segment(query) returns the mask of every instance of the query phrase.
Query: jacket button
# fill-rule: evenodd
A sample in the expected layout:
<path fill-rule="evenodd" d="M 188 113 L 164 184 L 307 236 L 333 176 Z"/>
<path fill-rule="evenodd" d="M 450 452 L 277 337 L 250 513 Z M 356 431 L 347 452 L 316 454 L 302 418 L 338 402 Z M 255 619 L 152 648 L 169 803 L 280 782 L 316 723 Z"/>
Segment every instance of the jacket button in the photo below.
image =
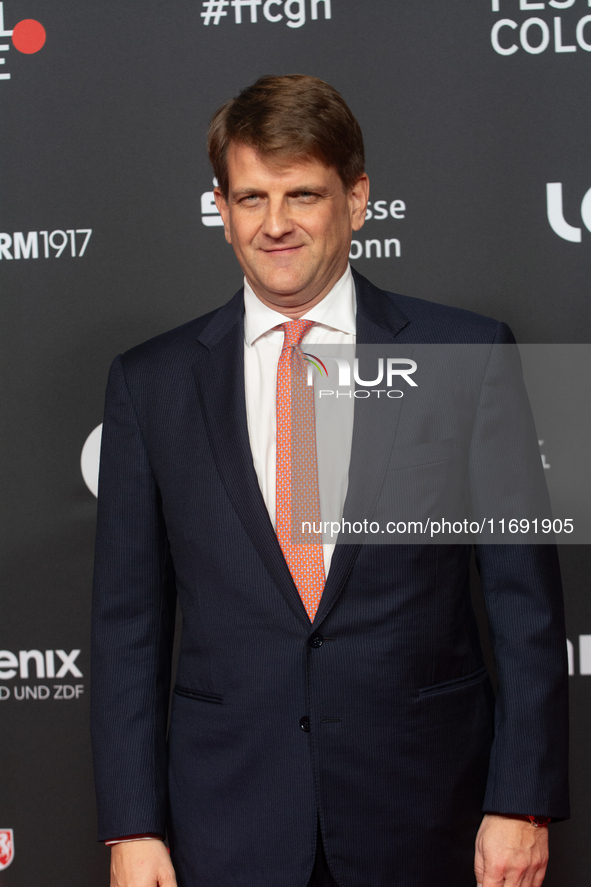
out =
<path fill-rule="evenodd" d="M 305 716 L 300 719 L 300 725 L 301 729 L 305 732 L 310 732 L 310 720 L 308 716 Z"/>
<path fill-rule="evenodd" d="M 319 648 L 323 645 L 324 639 L 320 633 L 316 632 L 308 640 L 309 645 L 313 648 Z"/>

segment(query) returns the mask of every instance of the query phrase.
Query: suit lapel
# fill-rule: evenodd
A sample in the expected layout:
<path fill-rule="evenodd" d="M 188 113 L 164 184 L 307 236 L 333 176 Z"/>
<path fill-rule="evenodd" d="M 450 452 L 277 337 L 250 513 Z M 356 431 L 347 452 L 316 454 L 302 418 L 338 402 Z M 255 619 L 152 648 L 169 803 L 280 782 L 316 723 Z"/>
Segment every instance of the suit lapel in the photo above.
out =
<path fill-rule="evenodd" d="M 293 612 L 307 629 L 311 626 L 309 620 L 282 553 L 261 493 L 253 463 L 247 425 L 244 380 L 244 304 L 242 290 L 217 312 L 198 338 L 200 353 L 193 368 L 210 444 L 221 479 L 232 503 L 259 555 Z M 350 473 L 351 479 L 344 510 L 345 515 L 368 514 L 378 495 L 392 445 L 400 408 L 393 410 L 391 433 L 387 435 L 372 434 L 372 425 L 357 407 L 364 401 L 356 401 Z M 390 297 L 353 270 L 357 299 L 356 339 L 358 344 L 392 344 L 398 334 L 409 322 Z M 336 545 L 324 591 L 314 623 L 315 627 L 327 616 L 338 598 L 353 567 L 362 545 Z M 371 467 L 369 476 L 365 469 Z"/>
<path fill-rule="evenodd" d="M 384 412 L 378 409 L 385 404 L 371 398 L 356 400 L 349 478 L 349 486 L 343 512 L 344 519 L 352 521 L 370 517 L 380 492 L 390 454 L 403 401 L 393 400 L 388 403 L 388 433 L 376 433 L 376 428 L 384 429 Z M 356 340 L 358 345 L 369 344 L 393 345 L 397 335 L 409 322 L 405 315 L 399 310 L 388 294 L 378 289 L 353 270 L 357 299 Z M 337 544 L 334 552 L 328 577 L 315 620 L 315 626 L 326 617 L 339 597 L 362 546 L 358 544 Z M 409 353 L 406 348 L 404 356 Z"/>
<path fill-rule="evenodd" d="M 309 620 L 282 553 L 262 496 L 254 467 L 247 426 L 244 379 L 244 314 L 243 292 L 239 291 L 231 301 L 221 308 L 199 336 L 200 352 L 193 369 L 209 439 L 218 471 L 230 499 L 251 540 L 269 572 L 295 615 L 309 628 Z"/>

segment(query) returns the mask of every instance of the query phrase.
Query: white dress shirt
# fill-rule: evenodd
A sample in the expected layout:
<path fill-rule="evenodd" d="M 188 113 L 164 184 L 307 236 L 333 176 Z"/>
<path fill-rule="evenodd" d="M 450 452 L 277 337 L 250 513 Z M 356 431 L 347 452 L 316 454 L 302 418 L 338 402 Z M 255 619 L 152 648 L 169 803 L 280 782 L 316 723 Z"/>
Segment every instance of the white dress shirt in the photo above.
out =
<path fill-rule="evenodd" d="M 274 329 L 277 325 L 293 320 L 261 302 L 245 278 L 244 285 L 245 323 L 245 338 L 244 359 L 246 407 L 249 436 L 254 465 L 260 487 L 271 521 L 275 527 L 276 456 L 276 394 L 277 366 L 284 339 L 283 331 Z M 354 346 L 356 339 L 356 306 L 355 287 L 350 266 L 322 301 L 302 317 L 316 323 L 304 337 L 302 344 L 309 348 L 315 345 L 335 345 Z M 340 409 L 342 419 L 339 434 L 339 451 L 347 453 L 346 470 L 340 469 L 338 478 L 328 477 L 335 469 L 326 447 L 318 446 L 318 468 L 321 497 L 321 511 L 324 515 L 322 491 L 330 488 L 333 498 L 337 497 L 337 504 L 331 503 L 330 513 L 341 515 L 347 489 L 348 467 L 353 424 L 353 404 L 350 400 L 350 408 Z M 331 421 L 329 409 L 316 410 L 317 440 L 327 439 L 326 424 Z M 323 543 L 325 571 L 327 576 L 335 544 Z"/>

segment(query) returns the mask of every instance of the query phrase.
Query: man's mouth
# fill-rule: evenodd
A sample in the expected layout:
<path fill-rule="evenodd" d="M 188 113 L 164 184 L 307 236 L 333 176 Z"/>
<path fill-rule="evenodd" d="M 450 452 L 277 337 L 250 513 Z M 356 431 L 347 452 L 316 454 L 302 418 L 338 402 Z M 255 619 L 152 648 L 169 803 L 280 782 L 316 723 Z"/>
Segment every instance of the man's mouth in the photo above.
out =
<path fill-rule="evenodd" d="M 302 248 L 302 245 L 295 246 L 290 246 L 273 248 L 267 249 L 263 249 L 263 252 L 278 257 L 284 256 L 288 256 L 295 253 Z"/>

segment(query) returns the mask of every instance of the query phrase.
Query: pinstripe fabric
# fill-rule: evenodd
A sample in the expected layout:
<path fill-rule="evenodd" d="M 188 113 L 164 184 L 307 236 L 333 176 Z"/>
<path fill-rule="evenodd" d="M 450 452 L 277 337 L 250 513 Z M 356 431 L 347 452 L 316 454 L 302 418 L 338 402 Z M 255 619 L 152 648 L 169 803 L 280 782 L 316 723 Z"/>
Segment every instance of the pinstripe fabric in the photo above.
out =
<path fill-rule="evenodd" d="M 100 839 L 168 830 L 179 886 L 229 884 L 238 887 L 302 887 L 312 876 L 319 816 L 328 866 L 339 887 L 473 887 L 473 845 L 482 810 L 568 817 L 566 688 L 568 681 L 558 559 L 553 546 L 479 546 L 477 552 L 500 682 L 496 702 L 485 672 L 469 594 L 469 546 L 337 546 L 312 628 L 265 506 L 250 452 L 244 392 L 242 293 L 221 309 L 131 350 L 114 361 L 107 392 L 100 479 L 94 607 L 92 713 Z M 358 342 L 510 342 L 510 332 L 500 323 L 459 310 L 382 292 L 356 274 Z M 495 367 L 489 366 L 484 384 L 474 379 L 474 411 L 461 402 L 447 417 L 463 443 L 482 451 L 488 420 L 498 407 Z M 183 632 L 166 748 L 175 595 L 183 612 Z M 352 461 L 372 440 L 354 434 Z M 387 447 L 376 446 L 371 453 L 388 459 Z M 403 413 L 396 434 L 408 433 Z M 324 642 L 309 645 L 312 632 Z"/>

